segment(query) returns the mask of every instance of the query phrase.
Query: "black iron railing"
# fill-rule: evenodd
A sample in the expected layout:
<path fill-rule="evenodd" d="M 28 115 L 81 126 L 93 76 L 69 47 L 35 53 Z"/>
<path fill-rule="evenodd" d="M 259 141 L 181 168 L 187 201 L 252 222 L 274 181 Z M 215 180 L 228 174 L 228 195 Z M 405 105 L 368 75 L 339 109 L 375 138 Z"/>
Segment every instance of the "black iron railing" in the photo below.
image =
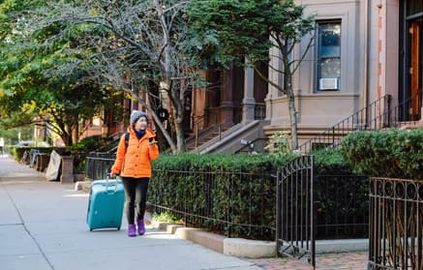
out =
<path fill-rule="evenodd" d="M 220 142 L 222 138 L 222 133 L 225 131 L 224 124 L 213 124 L 212 126 L 206 127 L 206 121 L 205 116 L 201 116 L 194 122 L 193 127 L 193 134 L 191 137 L 187 138 L 186 142 L 187 148 L 192 148 L 194 149 L 201 145 L 201 144 L 206 142 L 216 137 L 218 137 Z"/>
<path fill-rule="evenodd" d="M 313 156 L 301 156 L 293 160 L 278 172 L 276 187 L 276 218 L 277 230 L 276 241 L 277 255 L 281 256 L 285 255 L 300 259 L 306 259 L 315 269 L 315 230 L 314 191 L 314 171 Z"/>
<path fill-rule="evenodd" d="M 276 211 L 274 207 L 276 203 L 276 190 L 273 184 L 275 180 L 271 175 L 252 174 L 244 172 L 197 171 L 171 170 L 154 170 L 149 193 L 149 204 L 155 207 L 158 212 L 167 210 L 189 223 L 215 230 L 232 235 L 243 235 L 251 238 L 274 239 L 276 228 Z M 367 177 L 358 175 L 314 175 L 314 181 L 315 229 L 316 239 L 330 239 L 363 238 L 367 237 L 368 197 Z M 86 169 L 87 177 L 92 180 L 105 179 L 115 159 L 115 155 L 106 153 L 91 153 L 86 159 Z M 241 211 L 240 204 L 252 206 Z M 312 175 L 303 173 L 303 177 Z"/>
<path fill-rule="evenodd" d="M 107 175 L 110 171 L 115 159 L 115 154 L 95 152 L 94 153 L 90 153 L 86 158 L 86 177 L 92 180 L 94 180 L 105 179 Z"/>
<path fill-rule="evenodd" d="M 257 120 L 264 120 L 266 117 L 266 105 L 264 104 L 259 103 L 255 105 L 254 115 L 254 119 Z"/>
<path fill-rule="evenodd" d="M 369 256 L 368 269 L 400 269 L 423 270 L 423 181 L 398 179 L 376 178 L 370 178 L 370 215 Z"/>
<path fill-rule="evenodd" d="M 341 138 L 348 134 L 349 132 L 359 130 L 368 130 L 379 129 L 390 126 L 390 116 L 388 112 L 391 110 L 391 96 L 387 95 L 380 98 L 372 103 L 329 128 L 320 134 L 299 146 L 300 152 L 308 153 L 313 150 L 321 148 L 334 147 L 339 144 Z"/>
<path fill-rule="evenodd" d="M 391 94 L 384 96 L 378 99 L 367 106 L 334 125 L 315 137 L 307 141 L 299 146 L 299 150 L 304 153 L 308 153 L 313 150 L 321 148 L 328 148 L 338 146 L 342 138 L 349 133 L 353 131 L 368 130 L 378 130 L 386 128 L 398 128 L 406 124 L 411 120 L 415 121 L 420 119 L 422 115 L 418 114 L 412 115 L 412 107 L 420 97 L 422 94 L 418 94 L 400 102 L 393 103 Z"/>
<path fill-rule="evenodd" d="M 368 176 L 362 175 L 316 175 L 314 183 L 314 193 L 316 213 L 316 239 L 337 239 L 360 238 L 368 238 L 368 232 L 369 205 L 368 190 Z"/>
<path fill-rule="evenodd" d="M 198 171 L 176 170 L 154 170 L 149 189 L 148 204 L 154 208 L 156 212 L 169 211 L 187 224 L 202 227 L 225 234 L 229 237 L 241 237 L 267 240 L 274 239 L 275 231 L 274 209 L 275 201 L 275 177 L 271 175 L 249 173 L 238 171 L 227 172 L 223 171 Z"/>

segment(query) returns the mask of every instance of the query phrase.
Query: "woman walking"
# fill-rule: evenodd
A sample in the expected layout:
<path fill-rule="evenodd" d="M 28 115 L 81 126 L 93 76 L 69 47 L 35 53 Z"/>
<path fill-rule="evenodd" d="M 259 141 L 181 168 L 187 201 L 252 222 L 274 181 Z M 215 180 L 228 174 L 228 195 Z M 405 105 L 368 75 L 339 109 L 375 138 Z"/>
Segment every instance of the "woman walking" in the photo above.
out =
<path fill-rule="evenodd" d="M 120 175 L 124 186 L 126 196 L 125 210 L 128 223 L 128 237 L 134 237 L 138 234 L 142 236 L 145 232 L 144 218 L 149 180 L 151 176 L 151 161 L 157 159 L 159 155 L 159 151 L 154 131 L 147 127 L 148 123 L 147 117 L 144 112 L 134 110 L 130 117 L 130 124 L 125 134 L 121 136 L 117 151 L 116 159 L 111 171 L 112 176 Z M 135 224 L 135 212 L 136 214 L 136 221 L 138 229 Z"/>

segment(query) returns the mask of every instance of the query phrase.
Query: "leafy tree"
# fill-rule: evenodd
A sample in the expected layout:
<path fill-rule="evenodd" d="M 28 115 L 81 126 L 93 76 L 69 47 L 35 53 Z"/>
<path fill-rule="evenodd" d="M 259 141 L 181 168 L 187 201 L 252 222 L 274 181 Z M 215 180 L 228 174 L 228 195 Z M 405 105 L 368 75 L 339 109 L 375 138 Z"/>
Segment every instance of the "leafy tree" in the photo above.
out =
<path fill-rule="evenodd" d="M 62 24 L 53 24 L 48 27 L 36 29 L 31 26 L 32 10 L 46 5 L 43 1 L 22 1 L 8 0 L 0 4 L 0 10 L 3 15 L 0 18 L 0 25 L 2 30 L 0 34 L 0 96 L 1 111 L 4 126 L 13 127 L 31 124 L 46 123 L 49 129 L 59 135 L 66 144 L 70 145 L 78 140 L 79 134 L 79 122 L 84 119 L 90 119 L 104 107 L 111 106 L 115 103 L 116 97 L 113 93 L 113 89 L 101 87 L 91 76 L 94 65 L 89 59 L 92 52 L 89 48 L 79 48 L 79 42 L 98 29 L 83 27 L 75 27 L 60 39 L 50 39 L 56 34 L 62 32 L 63 28 Z M 70 65 L 74 69 L 68 69 Z"/>
<path fill-rule="evenodd" d="M 173 152 L 185 151 L 185 141 L 183 125 L 186 97 L 191 94 L 190 90 L 196 79 L 196 72 L 191 60 L 192 45 L 187 42 L 188 24 L 185 8 L 190 1 L 172 0 L 130 1 L 106 1 L 92 0 L 92 1 L 69 4 L 53 3 L 44 10 L 39 10 L 41 17 L 37 18 L 42 27 L 53 25 L 57 23 L 66 23 L 71 28 L 77 25 L 93 25 L 98 27 L 107 34 L 103 35 L 93 35 L 85 41 L 85 46 L 96 48 L 94 57 L 97 67 L 91 75 L 98 80 L 100 84 L 111 86 L 135 97 L 141 104 L 145 106 L 166 139 Z M 171 105 L 171 112 L 170 121 L 176 134 L 176 142 L 163 124 L 157 113 L 157 109 L 144 99 L 145 93 L 151 101 L 158 92 L 165 93 Z M 62 32 L 55 37 L 59 38 L 66 33 Z"/>
<path fill-rule="evenodd" d="M 292 149 L 297 149 L 298 145 L 297 126 L 297 111 L 295 105 L 295 96 L 292 81 L 293 76 L 313 43 L 311 38 L 305 50 L 301 54 L 299 58 L 294 57 L 294 49 L 304 36 L 308 34 L 314 27 L 314 21 L 313 16 L 304 16 L 304 7 L 295 4 L 293 0 L 192 0 L 187 12 L 189 16 L 192 43 L 196 45 L 200 58 L 196 59 L 206 66 L 212 64 L 221 64 L 226 65 L 231 62 L 253 67 L 262 78 L 285 95 L 288 99 L 292 145 Z M 281 85 L 265 76 L 260 71 L 257 64 L 262 62 L 267 63 L 269 69 L 283 76 L 283 84 Z M 273 65 L 269 58 L 277 59 L 282 65 Z"/>

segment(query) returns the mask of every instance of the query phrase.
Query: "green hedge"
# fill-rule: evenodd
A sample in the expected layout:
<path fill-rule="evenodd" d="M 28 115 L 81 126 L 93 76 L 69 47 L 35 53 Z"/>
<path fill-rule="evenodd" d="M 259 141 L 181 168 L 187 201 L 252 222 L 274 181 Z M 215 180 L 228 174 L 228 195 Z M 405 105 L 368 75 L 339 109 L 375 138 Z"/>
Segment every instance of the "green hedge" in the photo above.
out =
<path fill-rule="evenodd" d="M 346 161 L 351 164 L 356 171 L 376 177 L 408 178 L 413 179 L 423 179 L 423 129 L 415 129 L 413 130 L 395 130 L 383 131 L 355 132 L 348 135 L 341 143 L 341 151 Z"/>
<path fill-rule="evenodd" d="M 202 155 L 187 153 L 172 155 L 161 155 L 159 159 L 153 162 L 153 169 L 183 170 L 192 170 L 196 171 L 201 170 L 237 171 L 256 173 L 267 173 L 272 172 L 279 166 L 283 166 L 288 161 L 292 159 L 295 155 L 288 155 L 280 157 L 276 156 L 263 154 L 253 155 L 242 154 L 238 155 L 224 154 L 214 154 Z"/>
<path fill-rule="evenodd" d="M 112 143 L 112 139 L 109 137 L 104 137 L 100 135 L 96 135 L 88 137 L 87 137 L 69 147 L 69 149 L 72 153 L 77 152 L 84 152 L 88 153 L 94 151 L 98 151 L 108 145 Z"/>
<path fill-rule="evenodd" d="M 275 197 L 275 180 L 273 176 L 277 167 L 281 166 L 290 160 L 293 156 L 278 157 L 267 155 L 205 155 L 182 154 L 174 156 L 163 156 L 154 162 L 154 175 L 150 183 L 149 202 L 181 211 L 186 211 L 198 215 L 210 217 L 214 219 L 227 220 L 235 224 L 253 224 L 261 227 L 230 226 L 216 220 L 206 220 L 199 218 L 192 217 L 187 220 L 193 226 L 203 227 L 226 234 L 230 231 L 231 235 L 248 238 L 273 239 L 275 233 L 270 229 L 275 227 L 274 213 Z M 183 214 L 178 217 L 183 219 Z"/>
<path fill-rule="evenodd" d="M 148 201 L 154 204 L 203 216 L 208 216 L 214 219 L 227 220 L 229 212 L 231 222 L 239 224 L 252 224 L 261 227 L 234 226 L 230 227 L 215 220 L 206 220 L 194 217 L 187 220 L 191 225 L 205 228 L 221 233 L 226 234 L 230 231 L 232 237 L 241 237 L 253 239 L 274 240 L 274 232 L 271 228 L 276 228 L 275 221 L 275 177 L 276 171 L 292 159 L 294 155 L 279 156 L 269 155 L 207 155 L 182 154 L 178 155 L 163 155 L 153 163 L 154 171 L 150 184 Z M 351 167 L 346 164 L 341 154 L 335 151 L 320 151 L 315 153 L 315 172 L 319 174 L 347 174 L 352 175 Z M 323 201 L 331 201 L 330 196 L 326 196 Z M 183 218 L 182 214 L 177 218 Z"/>
<path fill-rule="evenodd" d="M 315 163 L 314 173 L 320 175 L 349 175 L 354 174 L 352 166 L 346 161 L 342 154 L 339 150 L 317 150 L 312 153 L 314 157 L 314 165 Z"/>

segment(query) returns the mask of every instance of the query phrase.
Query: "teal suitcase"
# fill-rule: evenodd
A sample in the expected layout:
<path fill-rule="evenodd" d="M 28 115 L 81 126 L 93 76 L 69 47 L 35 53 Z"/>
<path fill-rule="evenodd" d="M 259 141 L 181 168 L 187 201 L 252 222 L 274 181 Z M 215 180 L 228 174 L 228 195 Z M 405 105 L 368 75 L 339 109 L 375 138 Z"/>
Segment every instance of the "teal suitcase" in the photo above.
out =
<path fill-rule="evenodd" d="M 120 229 L 122 221 L 123 210 L 125 197 L 123 185 L 121 180 L 115 179 L 110 180 L 106 179 L 107 180 L 97 180 L 92 182 L 88 205 L 87 218 L 87 223 L 90 230 L 91 231 L 95 229 L 114 228 Z"/>

